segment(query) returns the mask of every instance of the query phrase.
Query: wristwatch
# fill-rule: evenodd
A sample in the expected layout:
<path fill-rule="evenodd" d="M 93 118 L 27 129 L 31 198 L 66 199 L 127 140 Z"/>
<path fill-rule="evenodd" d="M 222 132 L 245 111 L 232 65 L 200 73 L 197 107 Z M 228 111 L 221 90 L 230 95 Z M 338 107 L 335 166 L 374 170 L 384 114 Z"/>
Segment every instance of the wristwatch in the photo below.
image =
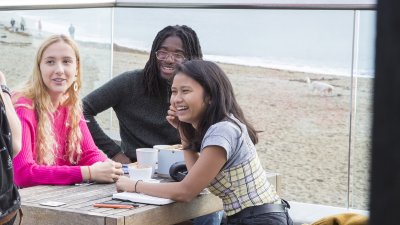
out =
<path fill-rule="evenodd" d="M 0 85 L 2 92 L 6 93 L 7 94 L 11 97 L 11 91 L 7 86 L 2 84 L 3 85 Z"/>

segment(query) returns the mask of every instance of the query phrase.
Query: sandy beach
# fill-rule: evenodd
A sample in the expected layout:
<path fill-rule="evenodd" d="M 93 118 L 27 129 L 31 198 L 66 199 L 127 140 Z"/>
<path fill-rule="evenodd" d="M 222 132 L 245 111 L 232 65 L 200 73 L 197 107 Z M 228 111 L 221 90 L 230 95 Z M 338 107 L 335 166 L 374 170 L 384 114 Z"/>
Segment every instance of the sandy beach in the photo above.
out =
<path fill-rule="evenodd" d="M 247 117 L 260 132 L 259 141 L 257 145 L 258 153 L 266 170 L 280 173 L 282 181 L 281 194 L 286 200 L 324 204 L 347 207 L 347 191 L 350 190 L 350 204 L 351 208 L 368 209 L 369 174 L 372 107 L 372 78 L 358 78 L 352 81 L 349 77 L 306 73 L 219 63 L 229 77 L 234 86 L 236 96 Z M 93 43 L 78 42 L 81 52 L 84 83 L 81 95 L 83 96 L 102 84 L 111 77 L 111 73 L 115 76 L 124 71 L 143 68 L 148 58 L 148 53 L 122 48 L 114 51 L 112 64 L 110 60 L 110 46 Z M 0 47 L 3 57 L 0 57 L 0 69 L 6 76 L 9 87 L 14 89 L 31 73 L 36 49 L 43 39 L 41 37 L 25 36 L 7 31 L 0 24 Z M 328 83 L 334 87 L 331 95 L 312 91 L 306 82 L 305 77 Z M 114 120 L 113 129 L 117 129 L 116 119 L 109 111 L 98 116 L 105 129 L 110 129 L 109 121 Z M 348 185 L 349 159 L 350 156 L 350 185 Z"/>

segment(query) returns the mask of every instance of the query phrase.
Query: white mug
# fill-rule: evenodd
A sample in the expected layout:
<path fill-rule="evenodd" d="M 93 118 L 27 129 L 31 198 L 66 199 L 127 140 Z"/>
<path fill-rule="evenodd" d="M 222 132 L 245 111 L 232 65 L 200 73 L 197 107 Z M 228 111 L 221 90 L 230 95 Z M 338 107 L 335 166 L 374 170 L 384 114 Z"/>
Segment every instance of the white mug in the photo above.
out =
<path fill-rule="evenodd" d="M 170 177 L 169 172 L 170 167 L 176 162 L 184 161 L 184 155 L 182 150 L 174 148 L 174 146 L 168 145 L 156 145 L 152 147 L 158 150 L 158 167 L 156 171 L 157 171 L 158 176 L 163 177 Z"/>
<path fill-rule="evenodd" d="M 158 158 L 158 151 L 157 149 L 149 148 L 140 148 L 136 149 L 136 151 L 137 161 L 140 167 L 141 166 L 151 166 L 152 168 L 152 174 L 154 174 L 157 168 Z"/>

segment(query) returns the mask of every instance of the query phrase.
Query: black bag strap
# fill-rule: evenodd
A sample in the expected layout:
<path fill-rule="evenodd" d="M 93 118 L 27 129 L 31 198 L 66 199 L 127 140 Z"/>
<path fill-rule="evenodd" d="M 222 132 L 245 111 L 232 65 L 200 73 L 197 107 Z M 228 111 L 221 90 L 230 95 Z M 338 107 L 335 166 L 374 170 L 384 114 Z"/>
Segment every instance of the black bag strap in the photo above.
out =
<path fill-rule="evenodd" d="M 23 221 L 23 213 L 22 208 L 19 208 L 18 213 L 19 211 L 19 225 L 21 225 Z"/>
<path fill-rule="evenodd" d="M 6 216 L 1 219 L 0 220 L 0 225 L 8 224 L 11 221 L 18 216 L 19 213 L 19 225 L 21 225 L 23 221 L 23 213 L 21 208 L 17 209 L 19 210 L 15 210 L 15 211 L 10 213 Z"/>
<path fill-rule="evenodd" d="M 12 146 L 12 141 L 10 125 L 9 125 L 6 114 L 6 109 L 3 100 L 0 94 L 0 158 L 0 170 L 1 177 L 2 187 L 0 195 L 2 202 L 1 202 L 4 212 L 2 212 L 2 216 L 0 220 L 0 225 L 5 224 L 15 219 L 19 211 L 20 224 L 22 223 L 22 219 L 23 215 L 20 204 L 20 196 L 16 187 L 13 182 L 13 176 L 12 159 L 13 155 Z"/>

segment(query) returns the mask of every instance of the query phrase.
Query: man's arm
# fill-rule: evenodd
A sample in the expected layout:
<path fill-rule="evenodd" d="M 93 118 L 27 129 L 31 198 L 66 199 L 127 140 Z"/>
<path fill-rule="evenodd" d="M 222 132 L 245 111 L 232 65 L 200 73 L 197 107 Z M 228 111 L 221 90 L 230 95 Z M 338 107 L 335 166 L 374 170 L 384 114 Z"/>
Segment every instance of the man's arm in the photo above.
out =
<path fill-rule="evenodd" d="M 129 158 L 125 156 L 120 147 L 108 136 L 107 136 L 98 123 L 95 118 L 96 115 L 118 104 L 118 103 L 124 96 L 124 90 L 123 86 L 126 81 L 121 75 L 114 78 L 99 88 L 95 90 L 86 96 L 83 100 L 83 113 L 92 136 L 98 148 L 102 150 L 108 157 L 116 161 L 123 163 L 128 163 L 130 162 Z"/>

